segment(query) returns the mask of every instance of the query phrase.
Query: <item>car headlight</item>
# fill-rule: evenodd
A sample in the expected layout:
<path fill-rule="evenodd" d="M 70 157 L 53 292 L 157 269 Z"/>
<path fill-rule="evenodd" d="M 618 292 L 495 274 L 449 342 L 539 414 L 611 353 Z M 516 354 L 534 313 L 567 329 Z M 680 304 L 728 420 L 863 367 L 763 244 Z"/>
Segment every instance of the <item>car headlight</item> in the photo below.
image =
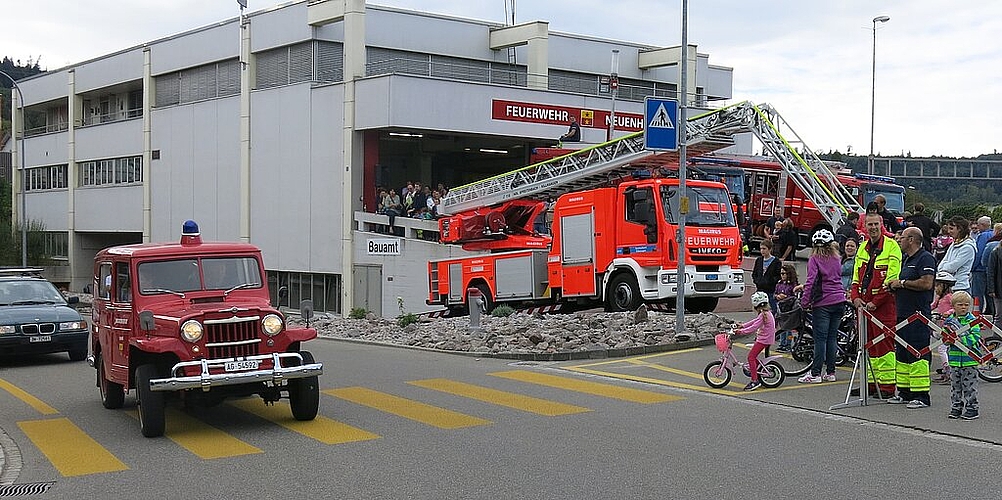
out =
<path fill-rule="evenodd" d="M 61 322 L 59 325 L 59 331 L 73 330 L 77 330 L 86 329 L 86 322 L 82 321 L 73 321 L 69 322 Z"/>
<path fill-rule="evenodd" d="M 16 332 L 16 327 L 12 325 L 3 325 L 1 326 L 0 327 L 0 334 L 12 334 Z"/>
<path fill-rule="evenodd" d="M 734 274 L 735 283 L 744 283 L 744 274 L 743 272 L 739 272 Z"/>
<path fill-rule="evenodd" d="M 203 327 L 197 320 L 189 320 L 181 325 L 181 337 L 187 341 L 194 343 L 201 339 L 203 332 Z"/>
<path fill-rule="evenodd" d="M 262 321 L 262 328 L 264 333 L 269 336 L 274 336 L 281 332 L 283 328 L 283 320 L 278 315 L 270 314 L 264 317 Z"/>

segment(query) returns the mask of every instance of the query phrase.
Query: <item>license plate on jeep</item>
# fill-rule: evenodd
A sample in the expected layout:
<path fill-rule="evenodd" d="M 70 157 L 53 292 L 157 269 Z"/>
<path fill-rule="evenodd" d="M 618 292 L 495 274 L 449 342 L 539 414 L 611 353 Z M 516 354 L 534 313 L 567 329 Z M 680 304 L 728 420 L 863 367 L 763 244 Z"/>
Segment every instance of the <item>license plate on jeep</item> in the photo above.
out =
<path fill-rule="evenodd" d="M 31 343 L 42 342 L 50 342 L 51 340 L 51 336 L 47 335 L 36 335 L 34 336 L 30 336 L 29 338 L 29 342 Z"/>
<path fill-rule="evenodd" d="M 238 361 L 226 362 L 224 365 L 224 371 L 229 372 L 250 370 L 254 370 L 259 367 L 260 361 L 256 360 L 244 360 L 242 361 Z"/>

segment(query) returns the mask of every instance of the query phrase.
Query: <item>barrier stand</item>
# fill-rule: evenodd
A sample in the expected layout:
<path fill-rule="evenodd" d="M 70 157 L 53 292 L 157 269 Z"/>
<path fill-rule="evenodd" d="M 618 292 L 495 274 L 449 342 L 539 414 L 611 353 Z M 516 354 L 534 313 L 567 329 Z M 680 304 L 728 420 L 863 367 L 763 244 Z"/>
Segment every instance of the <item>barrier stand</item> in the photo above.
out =
<path fill-rule="evenodd" d="M 873 372 L 867 350 L 871 345 L 879 342 L 889 335 L 893 337 L 895 342 L 902 346 L 918 358 L 930 353 L 944 342 L 953 345 L 983 366 L 993 360 L 1002 358 L 1002 343 L 993 351 L 986 345 L 984 333 L 976 351 L 972 350 L 958 341 L 958 337 L 975 325 L 981 326 L 983 332 L 992 331 L 996 339 L 1002 336 L 1002 331 L 985 317 L 975 313 L 977 318 L 969 324 L 955 330 L 939 325 L 920 313 L 915 313 L 895 325 L 893 329 L 887 327 L 875 318 L 870 318 L 881 331 L 880 335 L 865 343 L 858 349 L 845 401 L 830 407 L 829 411 L 850 407 L 868 406 L 867 372 Z M 931 329 L 939 331 L 941 338 L 931 340 L 929 345 L 920 350 L 915 348 L 893 333 L 916 321 L 923 323 Z M 857 325 L 859 338 L 866 339 L 869 322 L 866 318 L 871 316 L 867 311 L 860 311 Z M 851 400 L 852 387 L 858 370 L 860 371 L 859 382 L 859 400 Z"/>
<path fill-rule="evenodd" d="M 868 353 L 867 344 L 869 343 L 864 342 L 858 347 L 844 402 L 830 406 L 829 411 L 852 407 L 868 406 L 867 372 L 872 372 L 872 367 Z M 866 339 L 868 331 L 866 325 L 866 311 L 857 311 L 857 339 Z M 855 400 L 851 400 L 852 396 L 852 390 L 857 374 L 857 370 L 859 372 L 858 385 L 859 397 Z M 881 391 L 877 391 L 879 399 Z M 857 341 L 857 345 L 861 344 Z"/>

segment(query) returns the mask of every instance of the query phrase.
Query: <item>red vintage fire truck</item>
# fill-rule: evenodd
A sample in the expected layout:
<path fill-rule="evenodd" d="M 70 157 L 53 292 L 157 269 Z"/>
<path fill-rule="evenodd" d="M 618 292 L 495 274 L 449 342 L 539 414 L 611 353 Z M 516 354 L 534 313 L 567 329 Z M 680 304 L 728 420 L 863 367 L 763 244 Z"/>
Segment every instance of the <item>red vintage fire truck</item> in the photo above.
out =
<path fill-rule="evenodd" d="M 312 420 L 317 415 L 319 404 L 318 378 L 323 368 L 301 344 L 318 336 L 315 328 L 289 328 L 283 313 L 271 305 L 260 249 L 245 243 L 202 242 L 197 225 L 192 221 L 185 222 L 180 243 L 126 245 L 102 249 L 95 257 L 94 268 L 91 355 L 87 359 L 96 372 L 103 407 L 111 409 L 123 407 L 125 393 L 135 388 L 141 432 L 146 437 L 162 436 L 165 430 L 165 396 L 172 395 L 181 398 L 185 404 L 215 405 L 230 396 L 260 395 L 269 405 L 287 394 L 293 416 L 298 420 Z M 300 313 L 308 321 L 312 313 L 312 303 L 304 300 Z"/>
<path fill-rule="evenodd" d="M 754 247 L 765 235 L 765 226 L 770 218 L 790 218 L 798 232 L 801 248 L 809 246 L 809 236 L 822 227 L 832 229 L 828 222 L 810 198 L 794 182 L 785 182 L 782 165 L 770 158 L 733 155 L 707 155 L 690 160 L 693 167 L 711 178 L 722 182 L 743 201 L 751 238 L 750 242 Z M 825 167 L 833 171 L 834 177 L 863 208 L 878 195 L 883 195 L 887 201 L 887 210 L 900 217 L 904 211 L 904 187 L 895 183 L 893 178 L 863 174 L 853 174 L 842 165 L 832 162 Z"/>
<path fill-rule="evenodd" d="M 616 182 L 614 186 L 563 193 L 549 208 L 544 201 L 514 200 L 487 208 L 480 208 L 440 220 L 441 238 L 444 243 L 462 244 L 465 249 L 495 251 L 478 256 L 435 260 L 428 264 L 430 296 L 426 303 L 445 306 L 454 310 L 464 310 L 467 288 L 479 289 L 489 309 L 498 303 L 537 304 L 602 304 L 610 311 L 634 310 L 642 303 L 666 303 L 675 299 L 680 290 L 677 280 L 678 258 L 685 258 L 685 306 L 691 312 L 711 312 L 721 297 L 741 297 L 744 292 L 740 235 L 725 186 L 719 182 L 688 180 L 684 197 L 677 178 L 657 177 L 639 172 L 632 178 Z M 675 216 L 684 198 L 689 204 L 685 232 L 685 253 L 681 256 L 675 240 L 679 226 Z M 548 207 L 552 212 L 552 235 L 541 234 L 536 225 Z"/>

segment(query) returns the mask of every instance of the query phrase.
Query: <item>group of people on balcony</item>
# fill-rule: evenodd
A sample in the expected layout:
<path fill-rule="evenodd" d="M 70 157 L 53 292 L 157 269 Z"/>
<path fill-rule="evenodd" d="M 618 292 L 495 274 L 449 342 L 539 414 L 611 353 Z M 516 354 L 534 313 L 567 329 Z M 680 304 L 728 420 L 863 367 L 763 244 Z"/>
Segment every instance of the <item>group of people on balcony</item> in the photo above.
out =
<path fill-rule="evenodd" d="M 439 218 L 442 197 L 446 194 L 447 190 L 443 183 L 438 183 L 437 188 L 432 189 L 428 183 L 424 185 L 420 182 L 408 181 L 405 186 L 398 190 L 381 186 L 377 188 L 377 202 L 376 213 L 388 216 L 390 222 L 385 232 L 390 232 L 394 226 L 396 217 L 407 217 L 428 220 L 433 220 Z"/>

